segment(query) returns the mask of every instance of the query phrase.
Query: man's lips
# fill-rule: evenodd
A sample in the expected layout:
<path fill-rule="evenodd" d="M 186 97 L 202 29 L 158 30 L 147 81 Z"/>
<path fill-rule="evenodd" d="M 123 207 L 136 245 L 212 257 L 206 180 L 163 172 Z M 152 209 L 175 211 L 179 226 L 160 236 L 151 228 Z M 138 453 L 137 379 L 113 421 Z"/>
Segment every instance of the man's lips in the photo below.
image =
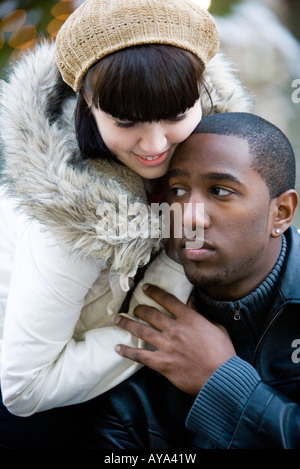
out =
<path fill-rule="evenodd" d="M 196 261 L 201 260 L 211 255 L 215 250 L 215 249 L 212 244 L 209 243 L 205 241 L 200 248 L 199 245 L 201 245 L 201 240 L 197 241 L 196 239 L 190 240 L 185 239 L 182 243 L 181 246 L 184 251 L 184 254 L 187 259 Z M 194 243 L 195 247 L 192 247 Z"/>
<path fill-rule="evenodd" d="M 169 155 L 169 150 L 159 154 L 153 155 L 140 155 L 133 153 L 134 157 L 140 162 L 144 165 L 149 167 L 156 166 L 163 163 L 168 157 Z"/>

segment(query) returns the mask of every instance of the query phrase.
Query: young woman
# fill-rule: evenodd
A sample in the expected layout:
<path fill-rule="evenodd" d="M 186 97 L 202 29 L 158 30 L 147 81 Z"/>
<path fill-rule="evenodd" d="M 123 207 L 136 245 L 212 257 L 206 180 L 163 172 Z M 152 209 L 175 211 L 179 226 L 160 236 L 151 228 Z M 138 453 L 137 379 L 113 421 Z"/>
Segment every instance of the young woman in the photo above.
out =
<path fill-rule="evenodd" d="M 2 151 L 1 164 L 3 169 L 0 205 L 0 246 L 1 384 L 3 404 L 0 416 L 0 444 L 12 447 L 39 447 L 50 444 L 49 434 L 53 435 L 66 419 L 62 409 L 70 415 L 73 405 L 89 401 L 124 380 L 138 369 L 136 364 L 120 357 L 114 350 L 115 344 L 140 345 L 131 335 L 114 327 L 113 318 L 118 312 L 139 266 L 147 264 L 153 251 L 159 249 L 160 239 L 151 237 L 138 215 L 128 209 L 138 203 L 150 209 L 147 204 L 164 196 L 163 179 L 176 146 L 191 134 L 203 114 L 211 112 L 242 111 L 249 109 L 249 98 L 222 56 L 218 53 L 219 37 L 214 20 L 192 0 L 86 0 L 68 19 L 60 31 L 55 44 L 43 43 L 16 63 L 6 83 L 2 85 L 0 126 Z M 15 436 L 17 427 L 29 437 L 24 444 Z M 75 406 L 78 417 L 80 406 Z M 17 441 L 12 443 L 12 433 Z"/>

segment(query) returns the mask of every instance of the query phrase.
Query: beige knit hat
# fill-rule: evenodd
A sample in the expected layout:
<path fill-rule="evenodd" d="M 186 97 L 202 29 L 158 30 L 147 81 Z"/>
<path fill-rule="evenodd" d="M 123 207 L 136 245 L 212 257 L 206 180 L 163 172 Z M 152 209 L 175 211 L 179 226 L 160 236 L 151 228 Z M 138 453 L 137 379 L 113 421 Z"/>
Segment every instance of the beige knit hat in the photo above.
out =
<path fill-rule="evenodd" d="M 188 50 L 200 58 L 204 66 L 218 52 L 219 42 L 219 34 L 214 20 L 208 12 L 197 4 L 196 0 L 87 0 L 74 11 L 62 26 L 57 36 L 56 43 L 56 60 L 64 81 L 76 91 L 80 89 L 83 77 L 90 67 L 100 59 L 116 51 L 130 46 L 154 43 L 168 44 Z"/>

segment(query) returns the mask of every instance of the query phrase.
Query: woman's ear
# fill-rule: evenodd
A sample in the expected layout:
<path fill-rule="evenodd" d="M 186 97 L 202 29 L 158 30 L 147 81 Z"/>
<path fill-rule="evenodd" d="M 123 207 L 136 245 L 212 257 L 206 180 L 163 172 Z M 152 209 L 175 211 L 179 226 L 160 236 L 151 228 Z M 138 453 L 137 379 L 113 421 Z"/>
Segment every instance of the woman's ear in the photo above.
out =
<path fill-rule="evenodd" d="M 282 235 L 291 225 L 293 221 L 294 217 L 298 204 L 298 193 L 294 190 L 291 189 L 286 191 L 281 194 L 275 199 L 273 199 L 274 204 L 273 221 L 273 225 L 271 235 L 273 237 L 278 237 Z"/>

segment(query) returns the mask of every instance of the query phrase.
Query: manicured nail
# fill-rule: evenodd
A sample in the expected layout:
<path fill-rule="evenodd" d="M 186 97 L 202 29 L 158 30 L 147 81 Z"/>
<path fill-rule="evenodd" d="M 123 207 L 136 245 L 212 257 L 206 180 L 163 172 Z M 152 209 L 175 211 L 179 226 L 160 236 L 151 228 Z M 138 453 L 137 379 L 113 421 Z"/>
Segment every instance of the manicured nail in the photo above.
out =
<path fill-rule="evenodd" d="M 121 346 L 120 345 L 116 345 L 115 350 L 118 354 L 121 350 Z"/>

